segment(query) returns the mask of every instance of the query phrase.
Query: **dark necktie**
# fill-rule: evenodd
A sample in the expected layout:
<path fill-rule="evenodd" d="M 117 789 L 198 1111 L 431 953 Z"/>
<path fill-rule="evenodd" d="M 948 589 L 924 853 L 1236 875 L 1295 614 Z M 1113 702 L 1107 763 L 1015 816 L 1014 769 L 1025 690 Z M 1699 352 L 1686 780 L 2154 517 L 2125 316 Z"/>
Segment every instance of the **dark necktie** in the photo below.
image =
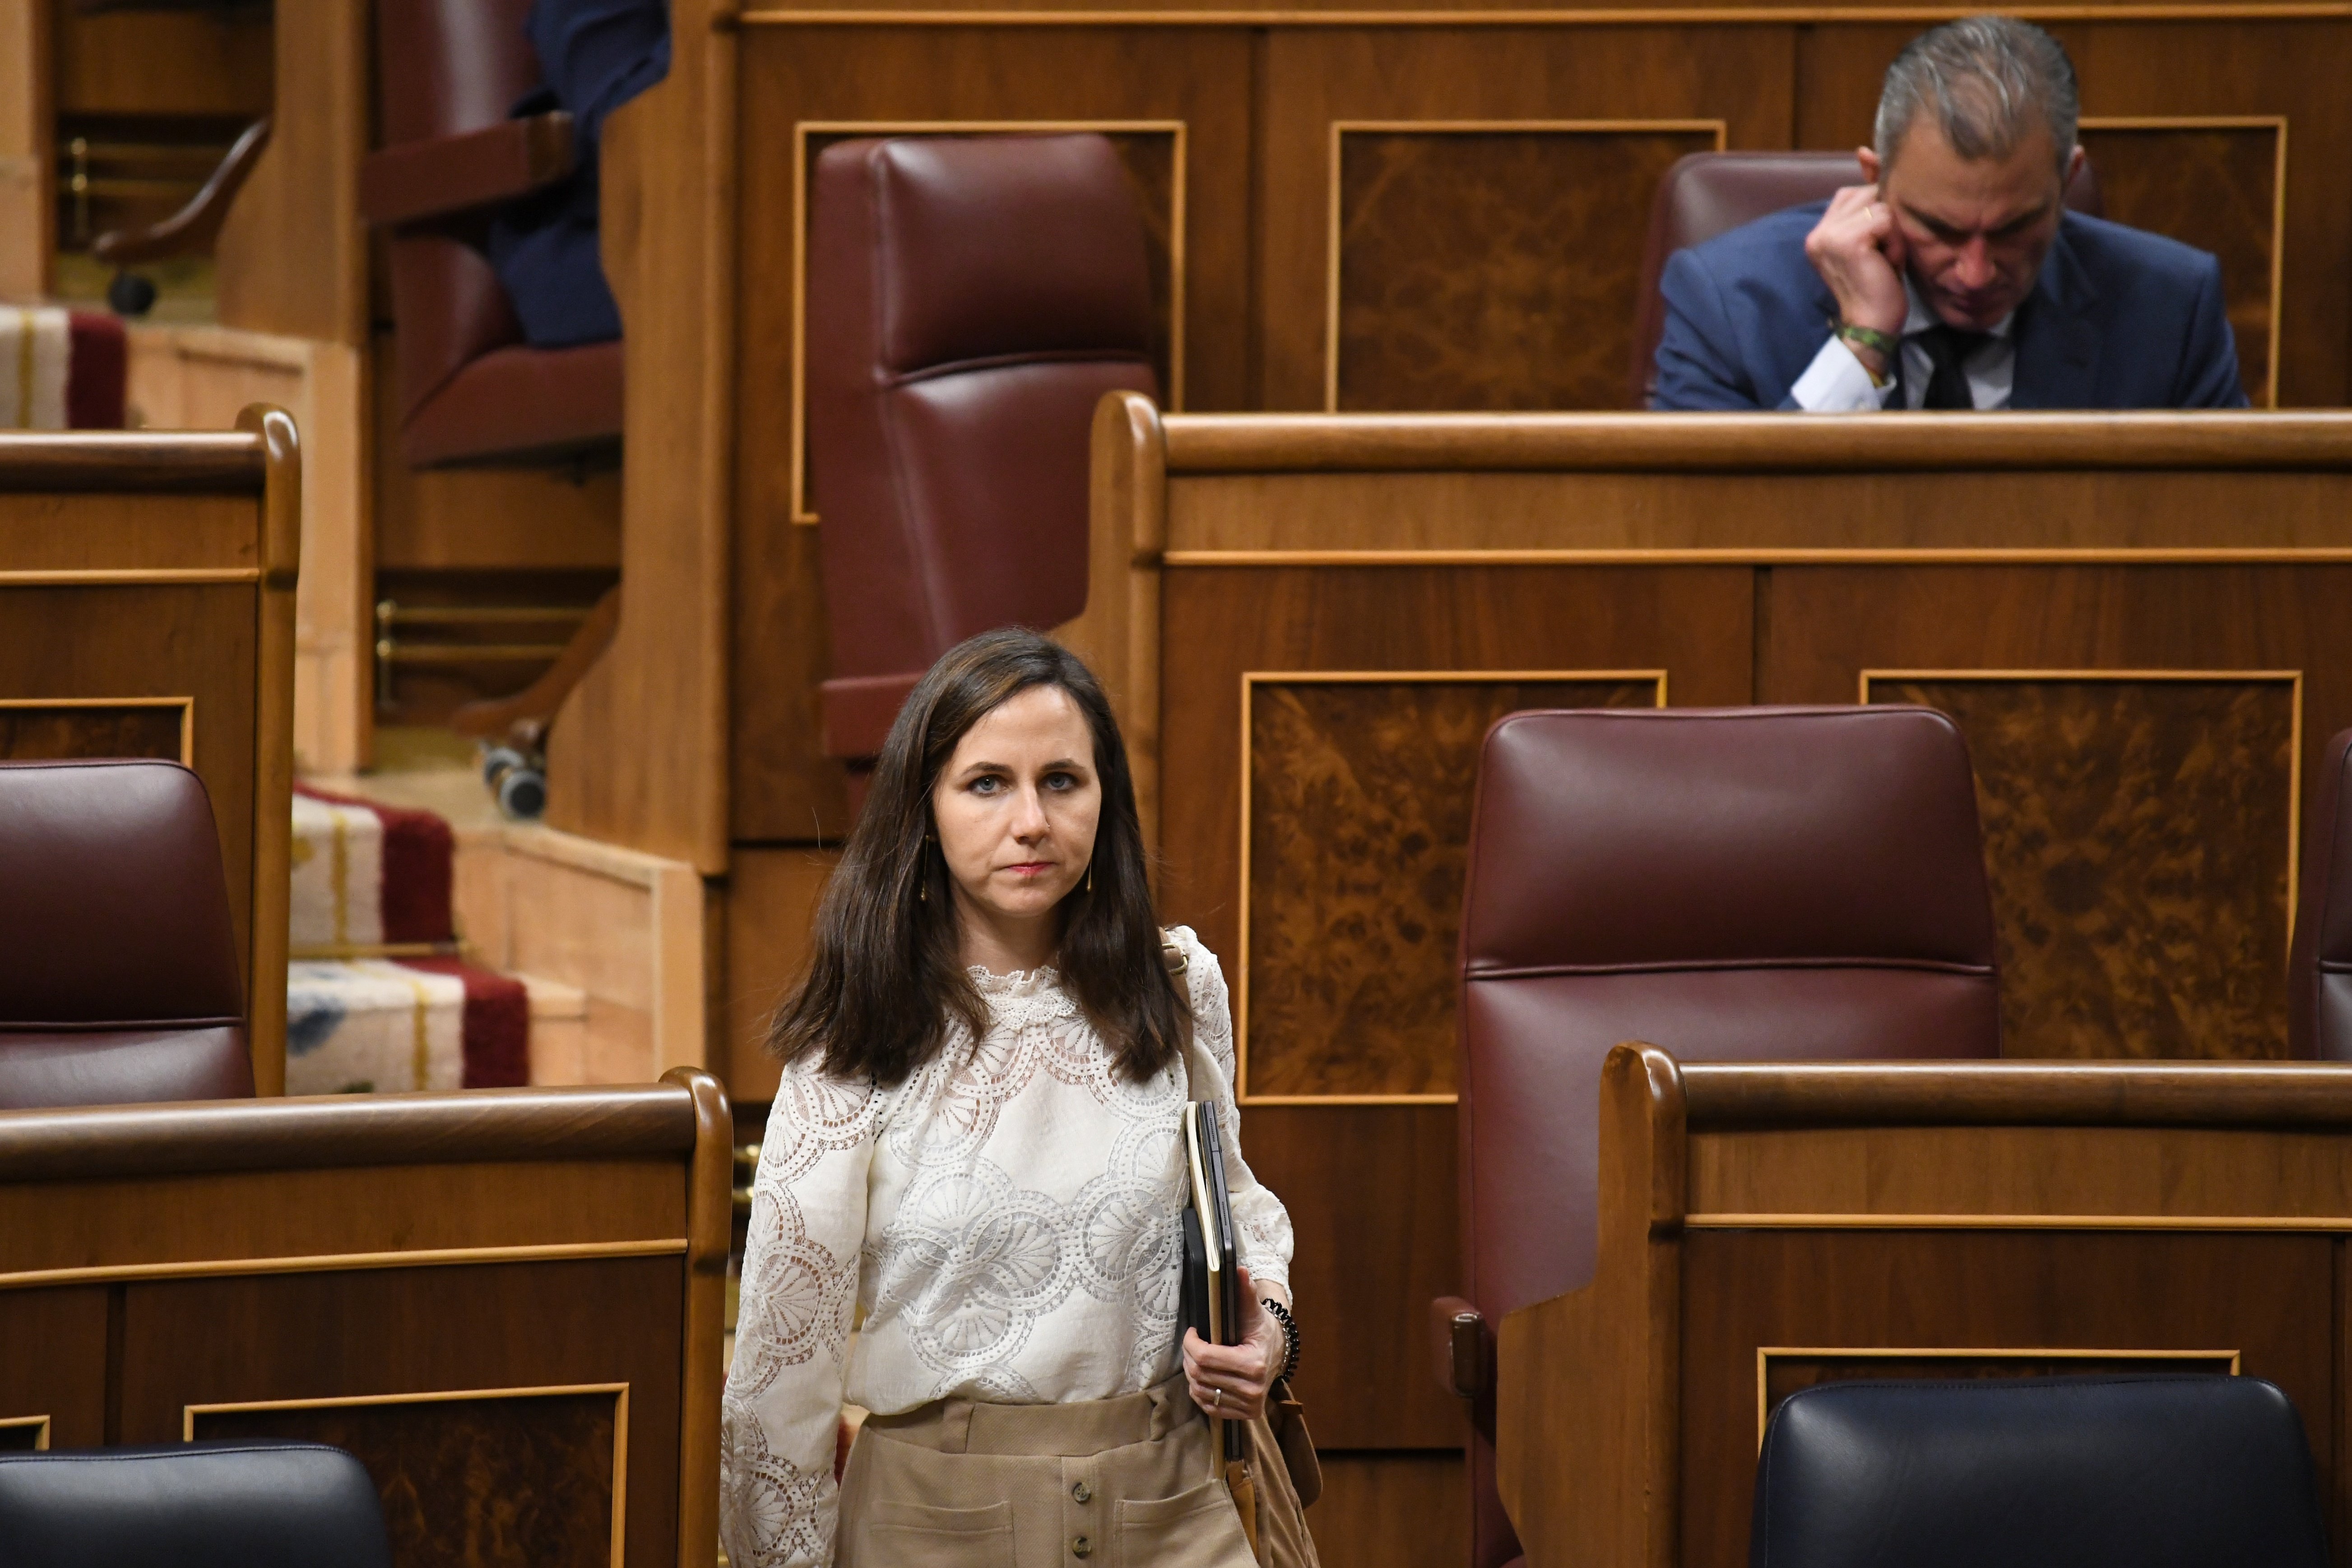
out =
<path fill-rule="evenodd" d="M 1976 404 L 1963 367 L 1965 361 L 1992 336 L 1989 333 L 1963 330 L 1939 323 L 1919 333 L 1917 339 L 1928 357 L 1932 370 L 1922 406 L 1925 410 L 1972 410 Z"/>

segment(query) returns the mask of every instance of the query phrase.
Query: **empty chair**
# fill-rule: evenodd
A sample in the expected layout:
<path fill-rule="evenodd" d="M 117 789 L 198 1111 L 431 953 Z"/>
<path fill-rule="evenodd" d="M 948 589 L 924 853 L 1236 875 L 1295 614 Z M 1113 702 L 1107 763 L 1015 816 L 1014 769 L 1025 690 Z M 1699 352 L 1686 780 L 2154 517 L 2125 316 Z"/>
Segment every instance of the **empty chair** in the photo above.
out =
<path fill-rule="evenodd" d="M 0 1109 L 242 1097 L 255 1092 L 239 963 L 217 832 L 207 794 L 194 772 L 167 762 L 0 763 Z"/>
<path fill-rule="evenodd" d="M 2264 1568 L 2323 1568 L 2329 1561 L 2305 1432 L 2293 1405 L 2277 1386 L 2254 1377 L 2085 1377 L 1822 1384 L 1793 1394 L 1773 1413 L 1759 1458 L 1750 1548 L 1750 1568 L 2205 1568 L 2222 1563 L 2263 1564 Z"/>
<path fill-rule="evenodd" d="M 2335 734 L 2326 750 L 2314 811 L 2305 829 L 2297 908 L 2289 969 L 2290 1055 L 2298 1058 L 2352 1061 L 2352 829 L 2343 818 L 2352 808 L 2352 792 L 2345 788 L 2347 770 L 2352 768 L 2352 730 Z"/>
<path fill-rule="evenodd" d="M 361 205 L 368 221 L 392 228 L 386 252 L 394 331 L 401 453 L 411 466 L 557 458 L 617 444 L 622 428 L 623 354 L 618 340 L 542 348 L 526 342 L 522 321 L 485 250 L 493 216 L 502 208 L 551 191 L 573 173 L 577 161 L 572 115 L 558 110 L 511 119 L 509 110 L 538 84 L 541 71 L 523 31 L 530 0 L 448 5 L 436 0 L 386 0 L 377 6 L 378 89 L 384 146 L 370 156 L 362 173 Z"/>
<path fill-rule="evenodd" d="M 1679 159 L 1663 177 L 1654 204 L 1638 289 L 1630 393 L 1633 407 L 1647 407 L 1655 384 L 1655 353 L 1664 328 L 1664 304 L 1658 288 L 1668 258 L 1675 252 L 1791 205 L 1829 199 L 1840 187 L 1865 183 L 1859 161 L 1849 152 L 1696 153 Z M 2102 198 L 2095 172 L 2086 157 L 2063 194 L 2067 208 L 2095 216 L 2102 215 Z"/>
<path fill-rule="evenodd" d="M 1114 149 L 1097 135 L 860 139 L 829 147 L 816 160 L 809 231 L 806 388 L 813 500 L 817 511 L 833 662 L 822 693 L 825 752 L 854 763 L 875 757 L 908 689 L 940 655 L 971 635 L 1006 624 L 1049 629 L 1078 616 L 1087 604 L 1089 437 L 1094 406 L 1108 391 L 1158 392 L 1150 357 L 1153 321 L 1143 219 Z"/>
<path fill-rule="evenodd" d="M 1609 1049 L 1629 1039 L 1659 1045 L 1684 1059 L 1991 1058 L 2000 1052 L 1995 939 L 1969 758 L 1954 722 L 1930 710 L 1894 707 L 1519 712 L 1499 721 L 1485 739 L 1462 919 L 1458 1136 L 1465 1295 L 1434 1302 L 1439 1377 L 1474 1402 L 1470 1455 L 1475 1568 L 1511 1563 L 1519 1551 L 1494 1486 L 1493 1328 L 1506 1313 L 1586 1284 L 1595 1268 L 1599 1075 Z"/>
<path fill-rule="evenodd" d="M 314 1443 L 208 1442 L 45 1452 L 0 1453 L 0 1540 L 11 1568 L 388 1568 L 391 1556 L 375 1486 L 361 1462 L 343 1450 Z"/>

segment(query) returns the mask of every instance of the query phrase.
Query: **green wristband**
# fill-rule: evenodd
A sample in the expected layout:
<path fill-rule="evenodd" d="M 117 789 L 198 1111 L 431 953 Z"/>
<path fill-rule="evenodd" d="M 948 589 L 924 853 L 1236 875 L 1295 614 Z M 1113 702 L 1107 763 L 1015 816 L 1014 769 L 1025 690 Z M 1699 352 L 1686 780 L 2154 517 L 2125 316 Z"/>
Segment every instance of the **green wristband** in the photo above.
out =
<path fill-rule="evenodd" d="M 1840 339 L 1882 354 L 1891 361 L 1899 351 L 1899 339 L 1878 330 L 1853 324 L 1834 323 L 1834 335 Z"/>

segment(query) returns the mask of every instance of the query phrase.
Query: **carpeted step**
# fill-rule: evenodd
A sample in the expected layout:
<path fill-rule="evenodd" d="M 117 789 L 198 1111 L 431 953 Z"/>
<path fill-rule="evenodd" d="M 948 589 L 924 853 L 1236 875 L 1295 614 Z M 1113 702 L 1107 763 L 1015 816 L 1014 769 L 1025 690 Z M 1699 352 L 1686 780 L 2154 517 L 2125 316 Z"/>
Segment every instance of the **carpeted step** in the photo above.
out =
<path fill-rule="evenodd" d="M 454 836 L 447 822 L 435 813 L 384 805 L 297 785 L 293 806 L 290 947 L 296 957 L 327 959 L 385 955 L 385 949 L 404 950 L 399 956 L 425 956 L 454 942 L 451 910 Z"/>
<path fill-rule="evenodd" d="M 522 981 L 448 959 L 363 959 L 295 961 L 289 965 L 287 1093 L 378 1092 L 518 1086 L 529 1082 L 530 997 Z"/>

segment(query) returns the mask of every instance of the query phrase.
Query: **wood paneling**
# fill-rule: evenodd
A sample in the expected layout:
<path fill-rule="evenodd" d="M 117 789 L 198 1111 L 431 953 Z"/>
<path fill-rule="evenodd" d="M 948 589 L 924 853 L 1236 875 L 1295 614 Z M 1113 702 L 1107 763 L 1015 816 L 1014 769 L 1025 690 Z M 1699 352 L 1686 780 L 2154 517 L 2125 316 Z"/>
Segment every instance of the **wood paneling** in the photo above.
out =
<path fill-rule="evenodd" d="M 51 61 L 50 0 L 0 0 L 0 299 L 20 300 L 47 294 L 52 257 L 56 212 L 50 176 L 55 131 L 54 80 Z"/>
<path fill-rule="evenodd" d="M 1327 406 L 1349 410 L 1524 410 L 1602 408 L 1622 405 L 1633 316 L 1624 308 L 1638 289 L 1651 191 L 1677 157 L 1722 148 L 1721 122 L 1473 123 L 1402 123 L 1335 126 L 1333 354 Z"/>
<path fill-rule="evenodd" d="M 731 837 L 740 842 L 813 843 L 844 837 L 850 820 L 840 765 L 819 755 L 815 689 L 829 659 L 814 530 L 793 523 L 792 435 L 800 416 L 790 397 L 795 336 L 792 293 L 796 129 L 802 122 L 1177 121 L 1185 124 L 1184 399 L 1193 408 L 1249 407 L 1252 47 L 1242 36 L 1174 31 L 847 28 L 810 34 L 747 30 L 742 47 L 741 175 L 740 374 L 746 395 L 736 408 L 731 663 L 735 669 L 728 735 Z"/>
<path fill-rule="evenodd" d="M 1184 568 L 1165 574 L 1162 648 L 1163 910 L 1170 919 L 1193 925 L 1234 969 L 1239 937 L 1240 700 L 1244 670 L 1387 670 L 1665 669 L 1675 702 L 1698 704 L 1748 700 L 1752 639 L 1750 573 L 1742 568 L 1275 567 Z"/>
<path fill-rule="evenodd" d="M 1504 714 L 1524 709 L 1657 706 L 1663 694 L 1657 678 L 1448 680 L 1258 676 L 1248 679 L 1246 951 L 1235 1026 L 1241 1051 L 1240 1091 L 1247 1098 L 1452 1095 L 1456 1081 L 1457 940 L 1472 800 L 1485 731 Z"/>
<path fill-rule="evenodd" d="M 1959 721 L 1974 763 L 2000 950 L 2004 1052 L 2010 1056 L 2277 1058 L 2287 1050 L 2284 991 L 2300 699 L 2299 682 L 2289 678 L 2073 679 L 2023 673 L 2012 678 L 1873 679 L 1868 699 L 1940 708 Z"/>
<path fill-rule="evenodd" d="M 270 111 L 273 97 L 273 17 L 269 11 L 234 8 L 197 11 L 82 15 L 78 6 L 51 3 L 57 110 L 67 114 L 257 117 Z"/>
<path fill-rule="evenodd" d="M 0 1356 L 0 1424 L 37 1415 L 48 1417 L 47 1446 L 54 1448 L 94 1446 L 104 1440 L 107 1385 L 107 1287 L 99 1285 L 0 1292 L 0 1343 L 16 1348 L 16 1352 Z M 28 1425 L 0 1428 L 0 1447 L 36 1447 L 39 1434 Z M 25 1347 L 37 1347 L 37 1353 L 25 1353 Z"/>
<path fill-rule="evenodd" d="M 404 1564 L 463 1561 L 615 1562 L 613 1514 L 624 1508 L 626 1564 L 704 1563 L 713 1559 L 730 1114 L 715 1080 L 690 1070 L 658 1087 L 0 1112 L 0 1337 L 42 1354 L 0 1356 L 0 1417 L 37 1398 L 58 1420 L 58 1444 L 173 1443 L 190 1436 L 313 1436 L 352 1447 L 376 1474 Z M 602 1391 L 591 1399 L 490 1398 L 495 1392 Z M 581 1239 L 583 1229 L 646 1237 L 604 1245 Z M 625 1448 L 625 1501 L 613 1493 L 614 1461 Z M 299 1401 L 307 1409 L 218 1411 Z"/>
<path fill-rule="evenodd" d="M 0 700 L 0 757 L 11 760 L 50 760 L 134 757 L 187 763 L 193 738 L 189 704 L 175 700 L 58 704 L 50 700 Z"/>
<path fill-rule="evenodd" d="M 2097 171 L 2106 218 L 2178 239 L 2214 254 L 2221 262 L 2229 320 L 2234 335 L 2242 383 L 2254 407 L 2275 405 L 2273 376 L 2279 325 L 2275 284 L 2283 243 L 2286 124 L 2283 119 L 2263 123 L 2109 121 L 2085 127 L 2079 137 Z"/>
<path fill-rule="evenodd" d="M 617 1568 L 614 1510 L 626 1498 L 614 1492 L 620 1390 L 604 1390 L 287 1405 L 273 1403 L 190 1411 L 187 1429 L 191 1438 L 326 1443 L 358 1457 L 376 1486 L 395 1565 L 508 1561 L 569 1568 Z"/>
<path fill-rule="evenodd" d="M 1427 1302 L 1457 1288 L 1458 1232 L 1454 1184 L 1455 1115 L 1451 1106 L 1407 1105 L 1249 1107 L 1243 1111 L 1242 1150 L 1255 1174 L 1283 1200 L 1293 1220 L 1297 1247 L 1291 1275 L 1303 1332 L 1297 1390 L 1318 1446 L 1338 1448 L 1459 1448 L 1468 1430 L 1464 1403 L 1440 1388 L 1428 1370 Z"/>
<path fill-rule="evenodd" d="M 2242 1372 L 2278 1383 L 2302 1410 L 2320 1475 L 2335 1472 L 2333 1299 L 2336 1240 L 2319 1237 L 1694 1233 L 1683 1247 L 1683 1555 L 1690 1568 L 1736 1568 L 1747 1563 L 1757 1435 L 1759 1346 L 1940 1346 L 2041 1350 L 2196 1349 L 2241 1352 Z"/>
<path fill-rule="evenodd" d="M 774 1012 L 801 975 L 808 957 L 813 921 L 825 884 L 839 858 L 838 847 L 737 847 L 726 892 L 724 1003 L 717 1027 L 724 1038 L 725 1077 L 736 1102 L 771 1100 L 781 1067 L 765 1050 L 766 1031 Z"/>
<path fill-rule="evenodd" d="M 1431 1568 L 1460 1561 L 1469 1534 L 1464 1462 L 1458 1452 L 1324 1452 L 1319 1455 L 1324 1482 L 1323 1497 L 1305 1515 L 1320 1560 L 1330 1568 Z"/>
<path fill-rule="evenodd" d="M 2288 681 L 2116 682 L 1944 685 L 1931 695 L 1961 713 L 1975 753 L 2003 939 L 2006 1050 L 2014 1055 L 2283 1054 L 2285 855 L 2296 775 L 2305 811 L 2325 737 L 2352 724 L 2352 629 L 2331 606 L 2352 587 L 2352 567 L 2192 565 L 2095 567 L 1773 568 L 1759 697 L 1767 701 L 1846 701 L 1864 669 L 2303 672 L 2300 757 L 2280 752 L 2295 722 Z"/>
<path fill-rule="evenodd" d="M 718 24 L 724 9 L 713 0 L 677 0 L 669 7 L 675 47 L 667 79 L 617 109 L 606 122 L 599 155 L 601 251 L 629 345 L 625 382 L 621 611 L 614 640 L 562 707 L 547 741 L 550 825 L 690 865 L 708 876 L 725 868 L 730 776 L 729 575 L 739 362 L 736 306 L 736 33 Z M 773 384 L 746 374 L 746 406 L 762 406 Z M 785 672 L 764 668 L 757 679 L 782 679 Z"/>
<path fill-rule="evenodd" d="M 1373 122 L 1398 138 L 1402 125 L 1479 121 L 1723 121 L 1730 147 L 1785 146 L 1791 120 L 1792 28 L 1634 26 L 1609 27 L 1280 27 L 1266 33 L 1257 121 L 1259 189 L 1255 333 L 1262 348 L 1253 407 L 1312 410 L 1326 406 L 1333 125 Z M 1434 134 L 1417 140 L 1421 158 L 1468 163 L 1476 185 L 1416 205 L 1366 190 L 1388 218 L 1358 236 L 1370 249 L 1340 260 L 1341 287 L 1380 304 L 1386 342 L 1375 351 L 1379 380 L 1357 384 L 1364 396 L 1403 401 L 1351 403 L 1348 343 L 1341 351 L 1342 406 L 1529 406 L 1490 400 L 1445 405 L 1437 388 L 1473 390 L 1490 374 L 1517 395 L 1591 395 L 1603 406 L 1621 403 L 1632 320 L 1632 289 L 1654 188 L 1656 143 L 1636 157 L 1592 138 L 1441 142 Z M 1592 374 L 1532 363 L 1528 343 L 1464 311 L 1491 307 L 1500 315 L 1510 313 L 1602 300 L 1550 340 Z M 1430 267 L 1477 258 L 1494 292 L 1480 301 L 1433 287 Z M 1621 176 L 1609 184 L 1571 192 L 1532 185 L 1602 171 Z M 1452 231 L 1410 232 L 1416 209 L 1433 220 L 1478 226 Z M 1453 341 L 1467 331 L 1494 354 L 1481 364 Z M 1357 258 L 1371 269 L 1347 282 Z M 1442 361 L 1432 345 L 1444 342 L 1454 351 Z"/>
<path fill-rule="evenodd" d="M 250 952 L 254 900 L 256 717 L 253 687 L 257 662 L 257 587 L 250 584 L 183 585 L 10 587 L 0 595 L 0 700 L 194 698 L 196 713 L 194 768 L 205 782 L 218 828 L 240 952 Z"/>
<path fill-rule="evenodd" d="M 371 7 L 360 0 L 312 0 L 273 15 L 270 37 L 278 90 L 264 97 L 263 109 L 272 116 L 271 141 L 231 210 L 215 245 L 219 324 L 362 349 L 368 339 L 368 234 L 358 214 L 358 167 L 369 146 Z M 357 444 L 365 415 L 343 412 L 336 438 Z M 134 11 L 105 18 L 144 28 L 158 19 Z"/>

